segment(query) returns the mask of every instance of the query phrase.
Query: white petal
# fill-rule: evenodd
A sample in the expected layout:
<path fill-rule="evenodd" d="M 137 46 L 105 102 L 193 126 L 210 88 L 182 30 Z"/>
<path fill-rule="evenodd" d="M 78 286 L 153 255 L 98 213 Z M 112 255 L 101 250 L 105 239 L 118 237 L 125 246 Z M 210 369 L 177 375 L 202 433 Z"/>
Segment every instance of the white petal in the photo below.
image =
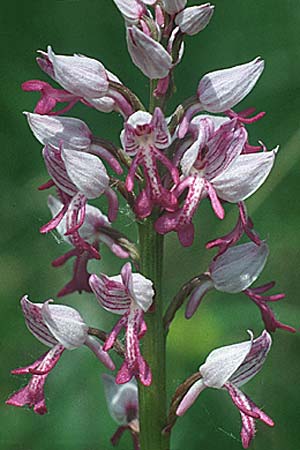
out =
<path fill-rule="evenodd" d="M 188 176 L 189 175 L 192 168 L 197 159 L 201 143 L 200 143 L 198 139 L 185 151 L 180 163 L 182 172 L 184 176 Z"/>
<path fill-rule="evenodd" d="M 72 150 L 84 150 L 91 144 L 91 132 L 86 124 L 82 121 L 76 118 L 57 116 L 50 116 L 31 113 L 25 113 L 30 127 L 35 137 L 44 145 L 49 144 L 55 148 L 59 149 L 61 144 L 63 143 L 65 148 Z"/>
<path fill-rule="evenodd" d="M 102 378 L 104 386 L 105 395 L 110 414 L 115 421 L 120 425 L 124 425 L 128 424 L 127 418 L 127 414 L 128 408 L 135 408 L 138 413 L 138 390 L 137 385 L 135 379 L 129 382 L 121 385 L 115 383 L 114 377 L 103 373 Z"/>
<path fill-rule="evenodd" d="M 139 273 L 132 273 L 133 285 L 133 289 L 134 299 L 138 306 L 145 312 L 149 309 L 153 301 L 154 294 L 153 285 L 152 281 L 146 278 Z"/>
<path fill-rule="evenodd" d="M 252 242 L 239 245 L 230 248 L 213 262 L 210 267 L 211 277 L 214 283 L 215 288 L 224 292 L 235 293 L 240 292 L 246 289 L 258 278 L 264 267 L 269 253 L 267 244 L 264 242 L 259 246 Z"/>
<path fill-rule="evenodd" d="M 152 115 L 150 113 L 143 111 L 139 110 L 134 113 L 128 118 L 127 123 L 133 127 L 134 128 L 135 128 L 140 125 L 150 124 L 152 119 Z"/>
<path fill-rule="evenodd" d="M 210 137 L 213 133 L 214 129 L 214 125 L 212 120 L 210 120 L 210 117 L 199 116 L 197 120 L 192 121 L 192 126 L 196 127 L 198 131 L 196 131 L 198 135 L 196 141 L 192 144 L 190 148 L 187 149 L 183 156 L 181 160 L 181 168 L 184 175 L 188 176 L 198 156 L 199 151 L 205 146 Z"/>
<path fill-rule="evenodd" d="M 88 153 L 71 150 L 62 149 L 62 156 L 68 175 L 77 188 L 82 193 L 88 198 L 98 198 L 108 187 L 109 183 L 109 179 L 104 165 L 100 159 L 94 155 L 88 154 Z"/>
<path fill-rule="evenodd" d="M 71 350 L 79 347 L 83 345 L 88 335 L 88 327 L 83 320 L 80 314 L 73 308 L 63 305 L 49 305 L 49 302 L 45 302 L 41 310 L 42 316 L 47 326 L 55 338 L 67 349 Z"/>
<path fill-rule="evenodd" d="M 96 109 L 102 112 L 109 113 L 113 111 L 115 107 L 115 102 L 112 98 L 104 96 L 105 97 L 97 98 L 87 98 L 86 96 L 85 100 L 92 106 Z"/>
<path fill-rule="evenodd" d="M 222 347 L 214 350 L 210 353 L 205 362 L 199 369 L 203 379 L 205 386 L 219 389 L 225 384 L 244 361 L 251 349 L 253 337 L 251 335 L 251 340 L 240 343 Z"/>
<path fill-rule="evenodd" d="M 246 199 L 254 193 L 264 182 L 270 173 L 274 163 L 277 149 L 265 152 L 241 155 L 221 174 L 214 178 L 213 185 L 217 192 L 218 196 L 222 199 L 232 203 L 236 203 Z"/>
<path fill-rule="evenodd" d="M 233 107 L 246 97 L 253 88 L 261 75 L 264 68 L 264 61 L 258 57 L 251 62 L 226 69 L 214 71 L 205 75 L 200 81 L 198 88 L 198 97 L 200 102 L 204 109 L 210 112 L 223 112 Z"/>

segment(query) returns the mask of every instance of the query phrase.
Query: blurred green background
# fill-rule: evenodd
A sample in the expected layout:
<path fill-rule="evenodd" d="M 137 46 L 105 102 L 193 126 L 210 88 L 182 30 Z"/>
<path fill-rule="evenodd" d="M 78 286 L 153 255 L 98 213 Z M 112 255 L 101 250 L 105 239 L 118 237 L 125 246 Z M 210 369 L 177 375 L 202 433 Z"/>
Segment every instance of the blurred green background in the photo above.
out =
<path fill-rule="evenodd" d="M 102 367 L 86 348 L 73 352 L 66 352 L 46 383 L 46 396 L 49 413 L 41 418 L 28 410 L 5 406 L 4 402 L 11 393 L 25 384 L 25 378 L 10 375 L 10 370 L 33 361 L 46 350 L 26 329 L 19 304 L 20 297 L 27 292 L 33 301 L 42 301 L 54 296 L 71 276 L 71 265 L 58 269 L 51 268 L 50 261 L 69 249 L 52 234 L 41 236 L 38 230 L 49 218 L 46 202 L 47 193 L 39 193 L 36 187 L 47 179 L 39 144 L 31 133 L 21 112 L 33 110 L 38 95 L 21 92 L 20 84 L 27 79 L 46 79 L 35 63 L 35 51 L 51 44 L 56 52 L 62 54 L 83 53 L 101 60 L 109 70 L 115 73 L 145 101 L 148 96 L 147 81 L 131 63 L 126 49 L 123 20 L 111 0 L 39 1 L 3 2 L 0 20 L 1 70 L 1 166 L 1 261 L 1 366 L 0 447 L 6 450 L 68 449 L 89 450 L 110 449 L 109 439 L 116 427 L 107 412 L 100 377 Z M 274 306 L 278 319 L 299 328 L 300 309 L 298 297 L 299 265 L 299 177 L 300 135 L 299 98 L 300 46 L 299 42 L 300 0 L 215 0 L 216 10 L 210 26 L 196 37 L 186 39 L 186 49 L 183 61 L 176 71 L 178 91 L 172 106 L 194 93 L 199 79 L 205 72 L 246 62 L 260 54 L 266 61 L 266 71 L 257 86 L 238 108 L 253 106 L 267 112 L 266 118 L 249 127 L 252 144 L 261 138 L 269 148 L 281 145 L 276 165 L 269 179 L 256 195 L 247 202 L 257 230 L 268 239 L 271 251 L 269 259 L 260 281 L 277 280 L 277 292 L 287 292 L 287 299 Z M 210 350 L 216 347 L 247 339 L 245 330 L 251 328 L 257 336 L 263 327 L 257 308 L 243 295 L 218 294 L 209 294 L 192 320 L 185 321 L 180 311 L 170 334 L 168 367 L 170 395 L 181 381 L 197 370 Z M 274 336 L 274 346 L 263 370 L 244 390 L 274 419 L 276 426 L 272 429 L 260 424 L 252 449 L 298 450 L 300 437 L 299 352 L 299 337 L 279 330 Z M 225 392 L 207 390 L 185 417 L 179 420 L 173 435 L 173 449 L 233 450 L 240 449 L 240 416 Z M 235 220 L 235 211 L 227 207 L 227 215 L 222 225 L 214 216 L 209 206 L 203 202 L 197 217 L 197 235 L 193 249 L 181 249 L 174 234 L 166 238 L 165 297 L 167 301 L 187 279 L 205 270 L 212 254 L 203 248 L 207 241 L 231 228 Z M 76 106 L 71 114 L 86 121 L 94 133 L 117 142 L 123 120 L 116 114 L 105 115 L 82 106 Z M 74 295 L 65 298 L 65 302 L 78 308 L 91 325 L 109 329 L 116 318 L 100 309 L 92 295 Z M 93 270 L 115 274 L 123 263 L 104 250 L 102 260 Z M 117 225 L 132 238 L 136 237 L 131 215 L 123 206 Z M 119 448 L 131 449 L 131 440 L 124 436 Z"/>

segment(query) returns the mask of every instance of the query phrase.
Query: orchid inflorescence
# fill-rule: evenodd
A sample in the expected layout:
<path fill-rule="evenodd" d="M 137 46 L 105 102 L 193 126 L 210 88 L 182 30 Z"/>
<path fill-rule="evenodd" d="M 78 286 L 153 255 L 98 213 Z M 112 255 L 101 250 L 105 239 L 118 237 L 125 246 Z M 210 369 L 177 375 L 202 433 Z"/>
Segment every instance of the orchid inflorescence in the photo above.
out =
<path fill-rule="evenodd" d="M 227 390 L 242 417 L 241 441 L 244 448 L 248 448 L 255 434 L 255 419 L 273 427 L 273 421 L 238 388 L 261 370 L 271 345 L 270 333 L 279 328 L 293 332 L 294 328 L 277 320 L 269 304 L 283 298 L 284 294 L 263 295 L 274 286 L 274 281 L 259 287 L 251 287 L 264 268 L 269 252 L 267 242 L 260 238 L 246 209 L 245 200 L 257 191 L 267 178 L 274 164 L 278 149 L 267 150 L 264 144 L 254 145 L 249 143 L 248 125 L 262 118 L 264 113 L 255 114 L 254 107 L 237 113 L 234 108 L 250 93 L 263 72 L 265 62 L 259 57 L 240 65 L 208 73 L 202 76 L 193 95 L 181 103 L 171 115 L 165 116 L 167 101 L 175 91 L 174 72 L 183 57 L 185 35 L 192 36 L 204 30 L 213 15 L 214 6 L 209 3 L 187 7 L 187 0 L 113 0 L 125 20 L 127 45 L 132 61 L 150 81 L 152 97 L 148 112 L 139 98 L 99 61 L 80 54 L 69 56 L 57 55 L 49 45 L 47 51 L 39 51 L 38 65 L 60 88 L 39 80 L 26 81 L 22 86 L 23 90 L 40 92 L 40 96 L 33 113 L 25 112 L 31 131 L 43 147 L 42 153 L 49 179 L 38 189 L 42 190 L 54 189 L 47 199 L 52 218 L 39 230 L 45 234 L 55 229 L 71 249 L 51 263 L 55 268 L 74 258 L 73 278 L 58 292 L 58 297 L 84 291 L 95 295 L 100 308 L 121 316 L 110 333 L 88 326 L 76 309 L 47 300 L 43 303 L 32 303 L 25 295 L 20 301 L 28 330 L 50 350 L 32 364 L 12 371 L 13 374 L 32 374 L 29 383 L 7 400 L 7 404 L 18 406 L 28 405 L 39 415 L 47 412 L 44 394 L 44 382 L 64 352 L 87 345 L 108 370 L 115 370 L 116 364 L 107 353 L 113 348 L 123 360 L 115 377 L 105 374 L 103 380 L 108 409 L 120 427 L 110 441 L 115 446 L 125 429 L 130 431 L 135 449 L 139 449 L 139 410 L 137 381 L 148 388 L 153 382 L 151 367 L 143 355 L 142 343 L 147 331 L 147 320 L 157 307 L 156 284 L 143 273 L 138 247 L 111 224 L 116 221 L 119 208 L 118 195 L 122 195 L 135 215 L 137 223 L 142 225 L 151 218 L 154 233 L 165 235 L 174 231 L 183 247 L 190 247 L 195 239 L 194 218 L 207 198 L 217 219 L 225 219 L 225 203 L 236 204 L 238 219 L 233 231 L 209 241 L 205 247 L 218 249 L 207 270 L 185 283 L 168 306 L 162 319 L 166 335 L 176 313 L 186 300 L 186 319 L 194 315 L 206 292 L 215 290 L 225 293 L 243 293 L 259 307 L 265 329 L 258 338 L 247 341 L 213 350 L 197 372 L 179 386 L 172 399 L 168 419 L 162 433 L 170 433 L 177 418 L 186 412 L 205 387 Z M 65 116 L 78 102 L 104 113 L 116 112 L 122 116 L 124 123 L 120 135 L 121 147 L 95 135 L 81 119 Z M 104 243 L 116 257 L 129 260 L 118 275 L 97 274 L 88 272 L 89 261 L 101 259 L 101 248 Z M 90 202 L 103 196 L 107 199 L 107 215 Z M 244 237 L 250 241 L 244 243 L 238 242 Z"/>

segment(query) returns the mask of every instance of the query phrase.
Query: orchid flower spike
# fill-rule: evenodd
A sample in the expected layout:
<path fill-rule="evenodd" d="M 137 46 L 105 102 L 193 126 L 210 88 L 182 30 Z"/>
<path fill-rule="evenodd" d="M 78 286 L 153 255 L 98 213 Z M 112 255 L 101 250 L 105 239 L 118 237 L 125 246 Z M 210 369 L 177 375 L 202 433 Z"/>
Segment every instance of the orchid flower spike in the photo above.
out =
<path fill-rule="evenodd" d="M 215 349 L 210 353 L 205 362 L 199 369 L 202 378 L 194 383 L 184 396 L 179 405 L 176 412 L 177 416 L 182 416 L 194 403 L 202 391 L 206 388 L 224 389 L 228 391 L 232 401 L 239 410 L 242 421 L 241 438 L 243 447 L 248 448 L 255 435 L 255 420 L 260 420 L 269 426 L 274 426 L 273 420 L 265 413 L 247 396 L 238 388 L 254 377 L 261 370 L 271 346 L 271 337 L 268 332 L 264 331 L 258 338 L 253 339 L 252 332 L 250 341 L 243 342 Z"/>
<path fill-rule="evenodd" d="M 244 127 L 239 124 L 237 120 L 227 120 L 220 126 L 216 126 L 215 120 L 210 117 L 201 118 L 194 126 L 198 128 L 195 142 L 184 152 L 180 162 L 182 173 L 181 181 L 172 192 L 178 197 L 188 188 L 188 193 L 181 208 L 174 212 L 166 213 L 156 221 L 155 228 L 158 233 L 165 234 L 171 231 L 176 231 L 182 246 L 189 246 L 193 243 L 194 235 L 194 228 L 192 220 L 200 202 L 204 197 L 209 197 L 213 209 L 218 218 L 224 219 L 224 210 L 220 200 L 232 203 L 237 203 L 251 196 L 264 182 L 268 176 L 273 166 L 277 149 L 266 152 L 242 154 L 243 149 L 247 140 L 247 133 Z"/>
<path fill-rule="evenodd" d="M 157 107 L 154 111 L 153 115 L 147 112 L 139 111 L 130 116 L 121 135 L 121 139 L 125 152 L 131 156 L 134 156 L 126 180 L 126 188 L 130 193 L 134 187 L 135 171 L 140 164 L 143 168 L 146 186 L 140 193 L 137 198 L 135 206 L 135 211 L 138 217 L 144 218 L 150 215 L 153 208 L 156 204 L 168 210 L 174 210 L 177 206 L 177 199 L 172 193 L 162 186 L 156 161 L 160 161 L 169 171 L 175 184 L 179 182 L 178 172 L 176 168 L 163 153 L 162 150 L 167 149 L 171 142 L 171 138 L 168 129 L 166 120 L 161 110 Z"/>
<path fill-rule="evenodd" d="M 115 422 L 116 422 L 120 425 L 110 440 L 115 447 L 125 430 L 129 430 L 132 437 L 135 450 L 140 450 L 138 438 L 139 429 L 138 412 L 138 390 L 136 381 L 134 379 L 122 385 L 116 383 L 113 376 L 107 374 L 103 374 L 102 377 L 107 405 L 111 416 Z"/>
<path fill-rule="evenodd" d="M 278 327 L 291 332 L 295 332 L 294 328 L 277 321 L 271 309 L 268 305 L 268 302 L 277 301 L 285 297 L 284 293 L 267 296 L 260 295 L 274 286 L 274 282 L 255 288 L 249 288 L 260 275 L 266 263 L 269 252 L 268 246 L 262 240 L 260 246 L 252 242 L 238 245 L 230 248 L 211 262 L 207 275 L 207 279 L 193 290 L 187 305 L 186 312 L 186 317 L 190 319 L 200 304 L 205 294 L 210 290 L 214 288 L 222 292 L 231 293 L 238 293 L 242 292 L 252 299 L 260 309 L 265 326 L 268 331 L 275 331 Z"/>
<path fill-rule="evenodd" d="M 88 335 L 88 326 L 83 320 L 80 314 L 73 308 L 62 305 L 51 305 L 52 299 L 42 303 L 31 303 L 26 295 L 21 300 L 21 304 L 26 324 L 30 332 L 41 342 L 51 349 L 31 365 L 13 370 L 12 374 L 31 374 L 32 378 L 26 386 L 12 395 L 6 402 L 7 404 L 20 407 L 27 405 L 33 408 L 34 412 L 41 415 L 47 413 L 44 394 L 44 385 L 47 377 L 50 372 L 56 365 L 65 349 L 72 350 L 85 345 L 89 347 L 97 357 L 108 369 L 113 370 L 115 369 L 114 363 L 96 339 Z"/>
<path fill-rule="evenodd" d="M 141 355 L 139 347 L 139 341 L 143 336 L 147 329 L 146 324 L 143 318 L 145 312 L 147 312 L 153 302 L 154 292 L 152 282 L 139 273 L 132 273 L 131 267 L 130 263 L 126 263 L 123 267 L 120 275 L 109 277 L 101 273 L 99 278 L 96 274 L 91 275 L 89 282 L 92 290 L 100 304 L 103 308 L 115 314 L 122 315 L 121 319 L 117 322 L 106 341 L 103 348 L 105 352 L 111 348 L 122 328 L 125 328 L 125 360 L 118 372 L 116 379 L 117 384 L 122 384 L 131 380 L 133 376 L 137 376 L 145 386 L 150 386 L 152 379 L 151 371 L 147 363 Z"/>
<path fill-rule="evenodd" d="M 87 270 L 88 261 L 93 258 L 98 259 L 99 257 L 98 252 L 100 243 L 104 243 L 118 257 L 123 259 L 130 257 L 129 252 L 121 246 L 118 237 L 119 233 L 111 227 L 111 224 L 107 217 L 97 208 L 87 204 L 84 221 L 78 232 L 70 235 L 66 235 L 67 229 L 66 218 L 63 218 L 56 229 L 63 240 L 73 246 L 73 249 L 69 251 L 52 262 L 53 267 L 57 267 L 62 265 L 71 258 L 76 257 L 73 270 L 73 278 L 58 294 L 59 297 L 69 294 L 76 291 L 83 292 L 81 291 L 92 292 L 88 282 L 90 274 Z M 63 207 L 63 205 L 61 201 L 50 195 L 48 198 L 48 206 L 54 218 Z"/>

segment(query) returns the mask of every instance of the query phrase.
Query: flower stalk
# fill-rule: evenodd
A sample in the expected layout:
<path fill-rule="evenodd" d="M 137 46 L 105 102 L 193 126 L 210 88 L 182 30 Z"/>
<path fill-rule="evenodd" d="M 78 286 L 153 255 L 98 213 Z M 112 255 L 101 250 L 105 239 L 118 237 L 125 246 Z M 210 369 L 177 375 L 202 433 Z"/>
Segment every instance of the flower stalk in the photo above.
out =
<path fill-rule="evenodd" d="M 163 435 L 162 431 L 167 422 L 166 411 L 166 373 L 165 356 L 166 352 L 165 343 L 166 345 L 163 323 L 162 281 L 163 263 L 163 237 L 157 234 L 153 228 L 153 218 L 149 217 L 139 224 L 139 237 L 140 255 L 141 273 L 145 276 L 153 281 L 155 289 L 155 295 L 154 306 L 149 313 L 145 314 L 145 320 L 147 324 L 148 330 L 143 339 L 143 353 L 151 368 L 152 372 L 152 386 L 146 387 L 139 383 L 139 406 L 140 428 L 140 444 L 142 450 L 169 450 L 169 435 Z"/>

